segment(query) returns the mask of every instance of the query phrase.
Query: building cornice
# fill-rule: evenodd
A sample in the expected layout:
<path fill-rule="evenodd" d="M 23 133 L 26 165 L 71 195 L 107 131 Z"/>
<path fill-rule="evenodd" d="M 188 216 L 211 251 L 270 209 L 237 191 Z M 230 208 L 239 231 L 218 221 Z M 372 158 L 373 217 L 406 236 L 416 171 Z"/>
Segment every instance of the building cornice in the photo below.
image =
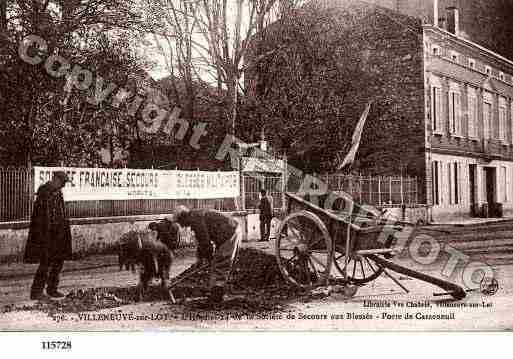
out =
<path fill-rule="evenodd" d="M 480 54 L 501 62 L 513 69 L 513 61 L 495 52 L 472 41 L 456 35 L 446 30 L 426 23 L 423 27 L 425 31 L 428 30 L 450 39 L 461 44 L 470 48 L 473 50 L 477 50 Z"/>
<path fill-rule="evenodd" d="M 441 71 L 437 69 L 427 68 L 426 71 L 438 77 L 442 77 L 474 88 L 480 90 L 499 96 L 509 98 L 513 98 L 512 94 L 496 89 L 494 85 L 493 88 L 484 87 L 484 83 L 489 79 L 485 79 L 484 82 L 474 82 L 467 79 L 463 79 Z M 506 83 L 506 84 L 513 92 L 513 86 Z"/>

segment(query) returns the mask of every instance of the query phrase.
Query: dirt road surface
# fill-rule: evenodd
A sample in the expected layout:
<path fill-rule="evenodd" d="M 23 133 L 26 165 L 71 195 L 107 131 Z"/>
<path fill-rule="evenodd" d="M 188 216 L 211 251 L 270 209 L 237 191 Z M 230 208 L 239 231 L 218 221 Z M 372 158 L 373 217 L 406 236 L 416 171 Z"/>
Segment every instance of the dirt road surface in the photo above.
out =
<path fill-rule="evenodd" d="M 445 297 L 434 297 L 434 293 L 442 292 L 438 287 L 400 275 L 394 275 L 410 292 L 406 293 L 385 275 L 359 289 L 355 297 L 349 298 L 337 293 L 327 297 L 304 296 L 283 301 L 273 306 L 262 305 L 262 310 L 255 310 L 254 299 L 240 296 L 228 296 L 226 303 L 219 307 L 204 306 L 201 300 L 191 299 L 176 305 L 166 301 L 155 301 L 129 304 L 90 312 L 52 312 L 37 309 L 33 302 L 28 300 L 29 288 L 35 266 L 17 264 L 0 266 L 0 330 L 86 330 L 91 331 L 120 330 L 156 330 L 160 331 L 197 330 L 397 330 L 409 331 L 430 330 L 513 330 L 513 223 L 506 222 L 486 226 L 446 227 L 436 228 L 449 230 L 451 234 L 433 233 L 442 249 L 448 245 L 465 253 L 468 257 L 466 263 L 460 263 L 450 278 L 453 282 L 462 283 L 462 271 L 472 271 L 476 261 L 484 262 L 492 267 L 499 285 L 498 292 L 490 296 L 482 294 L 478 283 L 463 301 L 450 301 Z M 118 269 L 115 256 L 103 256 L 67 263 L 62 278 L 61 290 L 66 291 L 75 291 L 82 288 L 105 287 L 133 287 L 137 282 L 136 274 Z M 449 256 L 442 253 L 436 262 L 426 266 L 416 262 L 406 255 L 393 261 L 440 278 Z M 172 275 L 176 275 L 191 265 L 194 260 L 192 256 L 180 256 L 174 263 Z M 272 251 L 272 243 L 252 243 L 246 245 L 266 251 Z"/>

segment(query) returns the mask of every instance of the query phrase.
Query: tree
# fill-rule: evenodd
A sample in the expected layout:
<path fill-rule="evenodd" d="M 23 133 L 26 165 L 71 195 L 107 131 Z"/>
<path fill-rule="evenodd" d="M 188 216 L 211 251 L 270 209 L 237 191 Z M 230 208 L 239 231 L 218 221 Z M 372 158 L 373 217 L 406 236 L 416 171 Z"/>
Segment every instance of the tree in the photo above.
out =
<path fill-rule="evenodd" d="M 199 30 L 206 45 L 199 47 L 205 53 L 204 60 L 215 70 L 214 75 L 218 84 L 218 90 L 226 87 L 228 104 L 227 122 L 231 124 L 231 133 L 236 135 L 236 123 L 238 116 L 238 106 L 241 86 L 240 81 L 244 71 L 243 60 L 248 51 L 252 35 L 262 30 L 265 26 L 273 8 L 276 4 L 276 0 L 202 0 L 198 2 L 199 8 L 194 13 L 194 17 L 197 22 Z"/>
<path fill-rule="evenodd" d="M 4 3 L 0 15 L 7 14 L 5 30 L 0 32 L 0 65 L 5 71 L 0 72 L 0 111 L 2 118 L 0 126 L 0 135 L 2 139 L 2 163 L 16 165 L 37 163 L 48 164 L 56 164 L 65 159 L 71 162 L 79 162 L 80 158 L 89 163 L 97 163 L 98 159 L 95 153 L 99 145 L 96 134 L 100 123 L 86 123 L 98 120 L 98 116 L 89 116 L 94 112 L 86 104 L 86 97 L 89 93 L 71 95 L 71 91 L 66 91 L 66 79 L 56 79 L 48 74 L 42 65 L 34 66 L 26 63 L 17 55 L 20 42 L 25 36 L 33 34 L 42 37 L 49 44 L 46 56 L 58 54 L 71 62 L 85 67 L 90 66 L 92 71 L 103 71 L 102 75 L 108 77 L 105 73 L 112 74 L 112 61 L 108 68 L 98 69 L 98 59 L 113 61 L 117 59 L 123 62 L 122 55 L 117 55 L 122 46 L 115 47 L 112 42 L 104 45 L 113 47 L 109 56 L 105 56 L 106 48 L 101 51 L 95 44 L 102 43 L 101 32 L 112 38 L 123 35 L 132 38 L 136 31 L 144 28 L 136 2 L 131 0 L 92 0 L 82 1 L 76 0 L 42 1 L 15 0 Z M 118 66 L 118 74 L 124 71 L 130 72 L 136 62 L 125 63 L 123 68 Z"/>
<path fill-rule="evenodd" d="M 196 60 L 194 34 L 197 29 L 197 23 L 194 17 L 194 13 L 197 8 L 196 4 L 187 1 L 165 0 L 147 0 L 147 13 L 151 18 L 153 39 L 159 54 L 164 61 L 166 71 L 170 74 L 168 78 L 170 86 L 167 86 L 167 97 L 182 110 L 182 115 L 189 119 L 194 119 L 194 107 L 196 96 L 194 83 L 200 79 L 198 72 L 199 64 Z"/>
<path fill-rule="evenodd" d="M 376 59 L 369 56 L 371 49 L 375 49 L 380 39 L 376 39 L 368 32 L 359 28 L 360 23 L 367 24 L 369 18 L 376 25 L 383 17 L 371 7 L 363 11 L 352 11 L 350 7 L 331 11 L 312 5 L 296 9 L 267 28 L 252 46 L 251 58 L 256 59 L 246 73 L 247 87 L 254 98 L 254 116 L 246 122 L 246 127 L 253 127 L 252 132 L 265 126 L 267 135 L 277 149 L 286 153 L 291 163 L 304 171 L 321 173 L 335 170 L 342 161 L 350 146 L 352 133 L 367 101 L 374 100 L 362 141 L 372 144 L 386 129 L 387 123 L 381 120 L 391 116 L 392 110 L 384 92 L 387 79 L 381 72 Z M 363 146 L 359 153 L 360 164 L 365 164 L 366 159 L 374 154 Z M 391 132 L 390 136 L 399 135 Z"/>

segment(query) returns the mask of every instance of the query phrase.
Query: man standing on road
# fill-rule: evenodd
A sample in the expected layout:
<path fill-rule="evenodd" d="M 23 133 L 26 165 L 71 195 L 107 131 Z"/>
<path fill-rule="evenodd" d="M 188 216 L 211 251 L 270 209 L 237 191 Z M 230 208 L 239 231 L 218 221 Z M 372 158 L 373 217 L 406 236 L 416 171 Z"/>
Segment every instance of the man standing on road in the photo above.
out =
<path fill-rule="evenodd" d="M 171 219 L 184 227 L 189 227 L 194 232 L 197 244 L 197 248 L 198 266 L 209 265 L 209 276 L 210 300 L 214 302 L 222 302 L 225 290 L 224 288 L 229 278 L 233 263 L 237 254 L 238 247 L 242 239 L 243 233 L 241 228 L 236 220 L 232 217 L 214 210 L 195 209 L 191 210 L 183 206 L 179 206 Z"/>
<path fill-rule="evenodd" d="M 270 199 L 267 195 L 266 189 L 262 189 L 260 192 L 259 212 L 260 228 L 260 241 L 269 241 L 271 223 L 273 215 L 272 210 L 272 204 Z"/>
<path fill-rule="evenodd" d="M 28 238 L 25 250 L 24 263 L 40 263 L 35 275 L 31 289 L 30 298 L 36 300 L 42 299 L 45 286 L 47 295 L 58 300 L 65 296 L 57 290 L 59 282 L 59 276 L 65 260 L 72 259 L 72 240 L 70 226 L 65 210 L 62 189 L 69 180 L 65 172 L 57 170 L 50 181 L 40 186 L 37 192 L 32 214 Z"/>

